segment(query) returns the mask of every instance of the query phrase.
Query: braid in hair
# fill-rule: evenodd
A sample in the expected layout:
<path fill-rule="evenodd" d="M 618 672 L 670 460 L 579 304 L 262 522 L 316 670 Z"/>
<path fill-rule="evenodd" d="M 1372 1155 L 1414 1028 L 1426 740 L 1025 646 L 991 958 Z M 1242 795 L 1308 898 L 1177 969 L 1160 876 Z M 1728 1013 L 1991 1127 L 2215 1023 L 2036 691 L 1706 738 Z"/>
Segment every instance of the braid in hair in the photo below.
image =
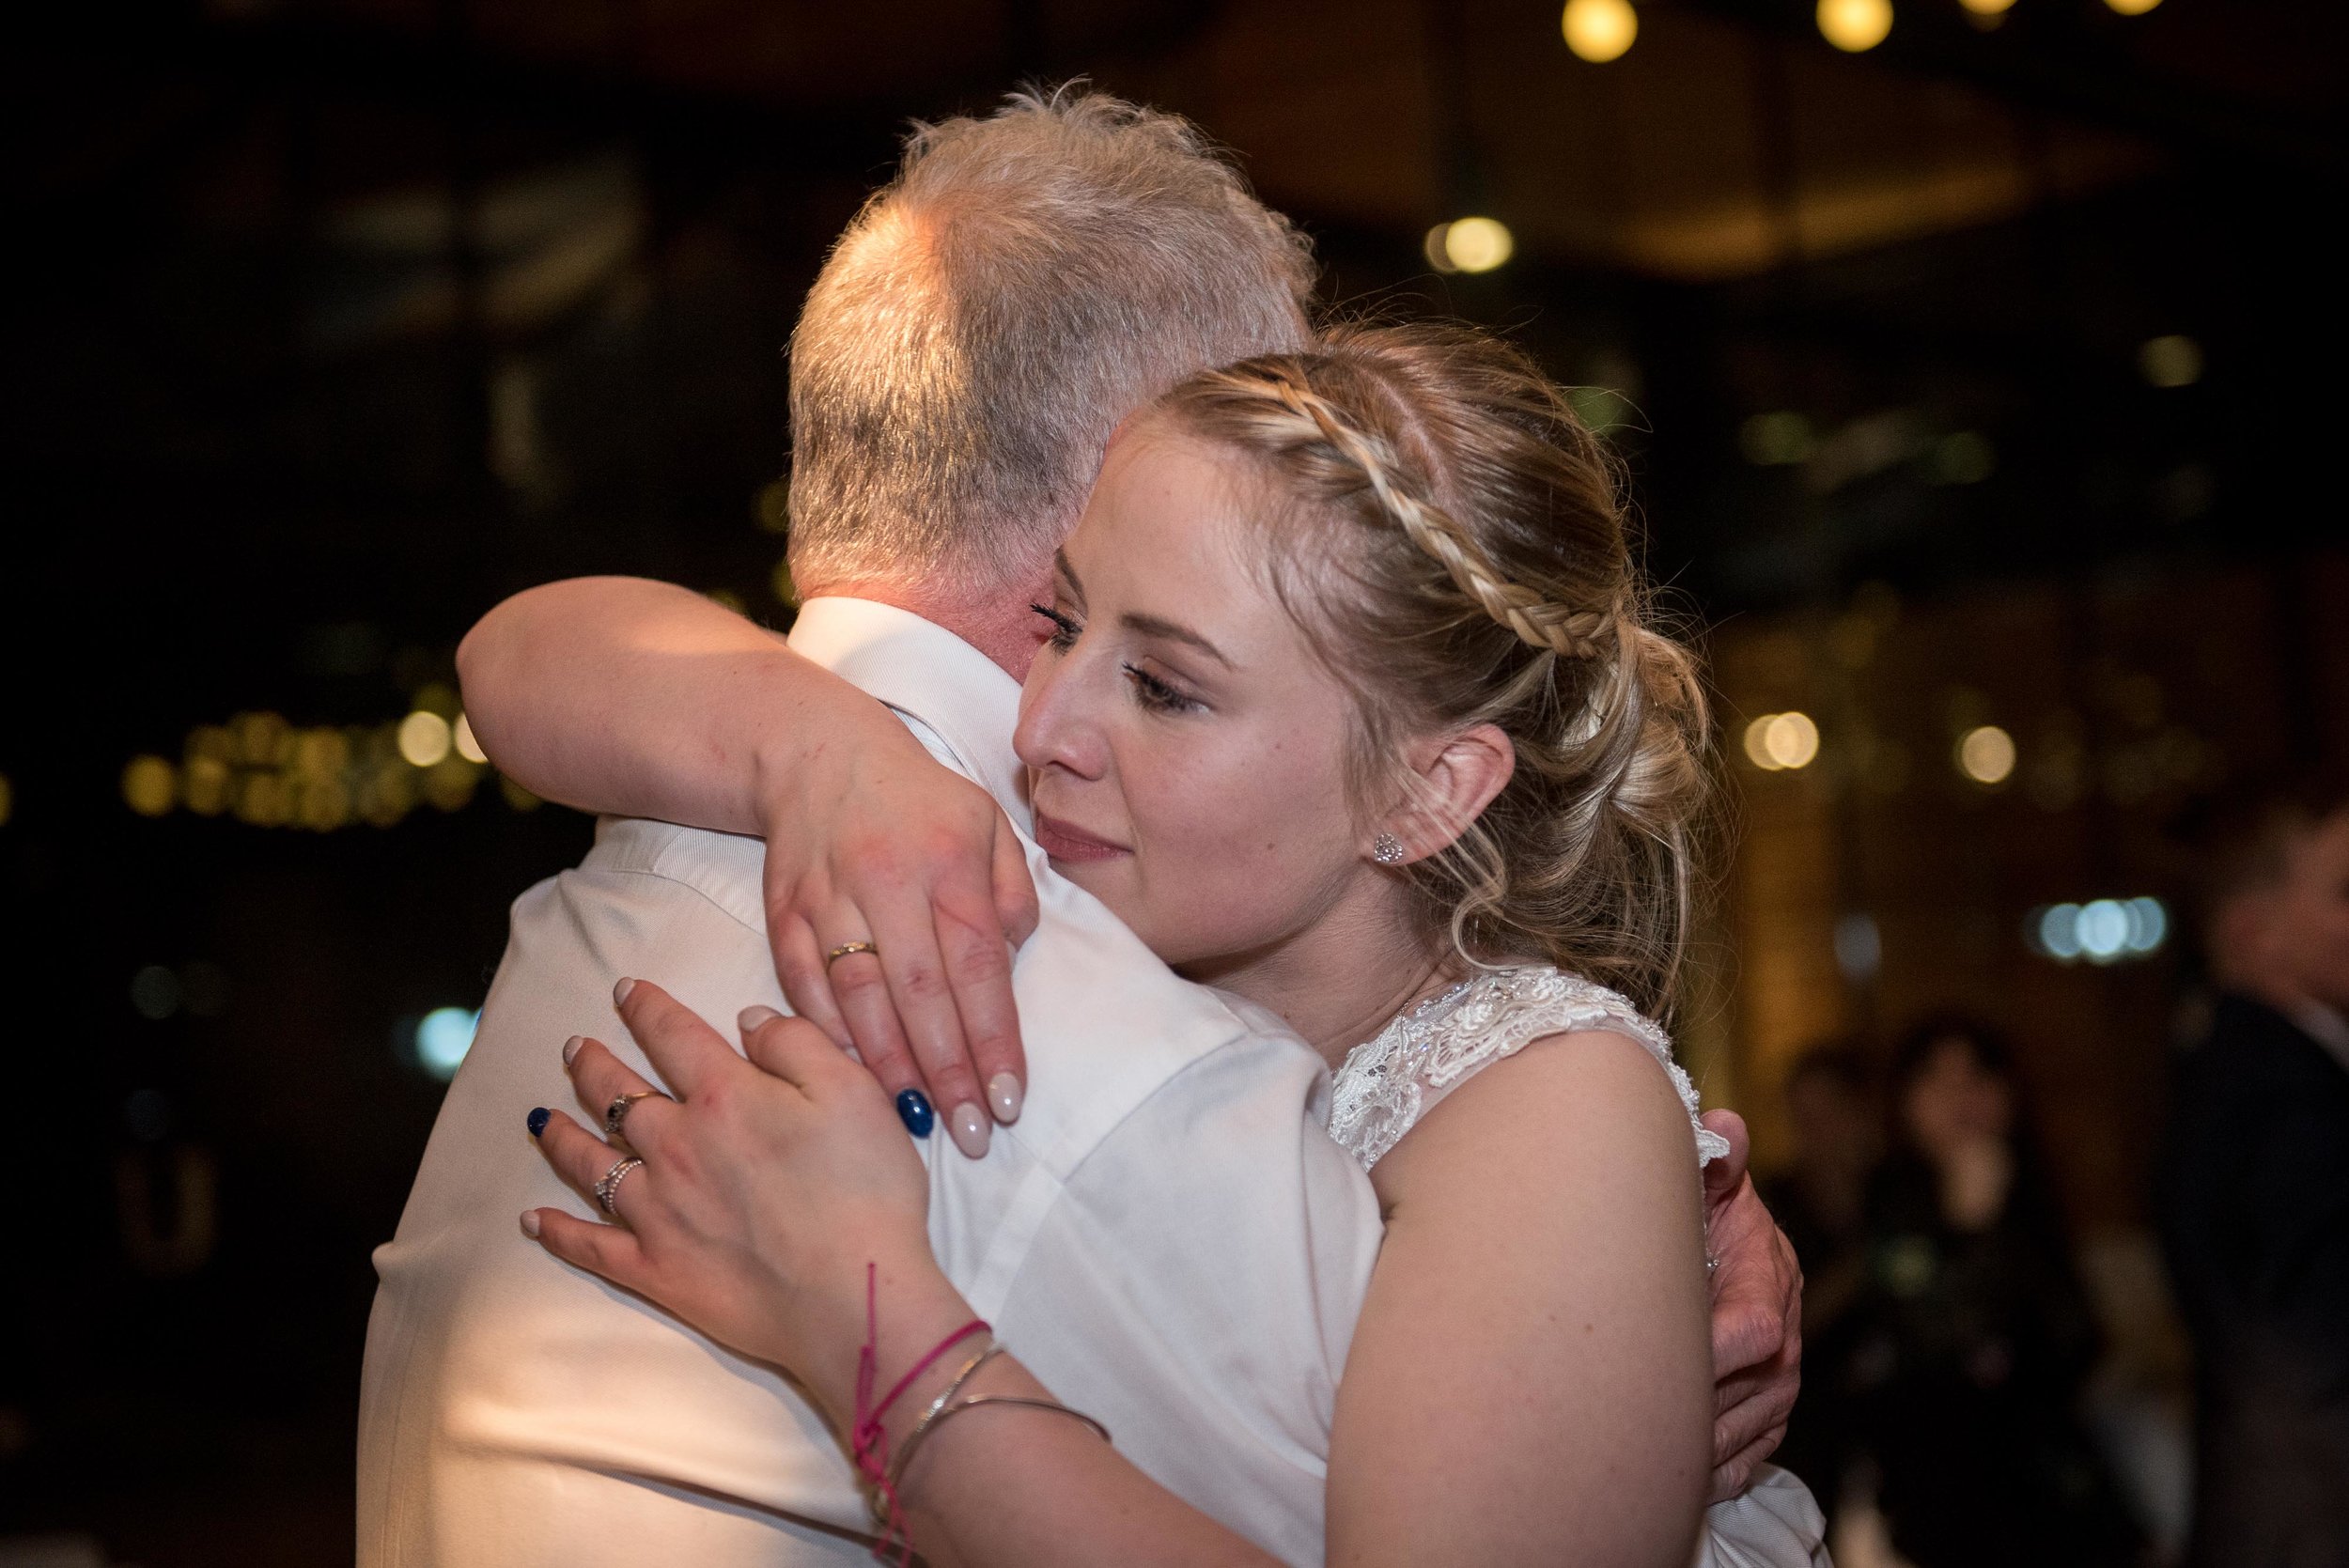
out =
<path fill-rule="evenodd" d="M 1526 643 L 1566 658 L 1590 659 L 1598 655 L 1597 638 L 1612 625 L 1612 608 L 1573 611 L 1503 577 L 1471 538 L 1440 508 L 1412 493 L 1398 475 L 1393 453 L 1380 438 L 1360 429 L 1328 400 L 1290 376 L 1275 375 L 1267 388 L 1288 411 L 1308 421 L 1335 452 L 1360 471 L 1378 504 L 1420 549 L 1439 562 L 1460 589 Z"/>

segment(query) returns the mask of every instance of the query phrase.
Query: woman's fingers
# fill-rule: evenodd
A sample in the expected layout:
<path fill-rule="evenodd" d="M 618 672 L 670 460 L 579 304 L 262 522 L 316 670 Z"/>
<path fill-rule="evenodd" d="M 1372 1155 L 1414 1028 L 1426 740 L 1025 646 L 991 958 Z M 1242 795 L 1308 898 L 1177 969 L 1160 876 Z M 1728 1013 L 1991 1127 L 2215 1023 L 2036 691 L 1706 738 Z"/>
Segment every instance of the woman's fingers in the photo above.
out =
<path fill-rule="evenodd" d="M 1012 983 L 1012 953 L 1004 939 L 983 917 L 974 924 L 969 911 L 952 909 L 941 903 L 937 915 L 940 948 L 958 1013 L 970 1067 L 985 1096 L 986 1109 L 996 1120 L 1006 1124 L 1017 1120 L 1024 1098 L 1025 1064 Z"/>
<path fill-rule="evenodd" d="M 894 1097 L 909 1092 L 924 1095 L 923 1106 L 928 1106 L 923 1076 L 907 1043 L 886 974 L 875 951 L 848 953 L 827 962 L 829 982 L 859 1059 Z M 836 935 L 840 927 L 818 927 L 827 954 L 848 942 L 872 939 Z M 851 911 L 843 918 L 846 928 L 857 928 L 855 917 Z"/>
<path fill-rule="evenodd" d="M 592 1134 L 566 1113 L 555 1111 L 549 1116 L 537 1137 L 540 1149 L 556 1173 L 583 1196 L 601 1206 L 594 1189 L 617 1162 L 629 1157 Z M 625 1213 L 625 1189 L 643 1174 L 641 1169 L 624 1179 L 612 1213 Z"/>
<path fill-rule="evenodd" d="M 623 978 L 614 988 L 614 1006 L 655 1069 L 680 1097 L 691 1097 L 704 1084 L 737 1063 L 737 1053 L 714 1029 L 652 982 Z"/>
<path fill-rule="evenodd" d="M 1039 919 L 1038 898 L 1027 861 L 1026 848 L 1007 819 L 1003 819 L 997 829 L 991 868 L 992 892 L 1000 925 L 1006 940 L 1015 948 L 1022 945 L 1034 930 Z"/>
<path fill-rule="evenodd" d="M 528 1210 L 521 1219 L 525 1234 L 535 1236 L 547 1250 L 565 1262 L 601 1276 L 624 1287 L 646 1295 L 646 1267 L 638 1237 L 622 1227 L 583 1219 L 556 1209 Z"/>
<path fill-rule="evenodd" d="M 650 1141 L 658 1138 L 661 1122 L 677 1109 L 667 1094 L 630 1067 L 599 1040 L 578 1036 L 565 1046 L 566 1061 L 580 1102 L 598 1126 L 604 1126 L 613 1105 L 624 1095 L 647 1096 L 630 1100 L 623 1112 L 620 1135 L 638 1150 L 649 1150 Z"/>
<path fill-rule="evenodd" d="M 803 1019 L 786 1016 L 762 1006 L 744 1009 L 739 1019 L 746 1057 L 756 1066 L 806 1093 L 813 1093 L 830 1072 L 843 1070 L 842 1056 L 824 1033 Z"/>
<path fill-rule="evenodd" d="M 941 939 L 939 894 L 935 890 L 925 903 L 872 911 L 881 964 L 904 1036 L 927 1094 L 961 1152 L 974 1158 L 986 1154 L 991 1124 Z M 989 899 L 980 888 L 978 929 L 986 941 L 999 948 Z M 1010 1008 L 1007 965 L 1001 973 L 1002 1000 L 993 1005 L 1000 1011 Z"/>
<path fill-rule="evenodd" d="M 853 1049 L 856 1045 L 831 986 L 819 939 L 809 923 L 770 903 L 769 913 L 770 938 L 782 987 L 795 1013 L 817 1027 L 843 1051 Z"/>

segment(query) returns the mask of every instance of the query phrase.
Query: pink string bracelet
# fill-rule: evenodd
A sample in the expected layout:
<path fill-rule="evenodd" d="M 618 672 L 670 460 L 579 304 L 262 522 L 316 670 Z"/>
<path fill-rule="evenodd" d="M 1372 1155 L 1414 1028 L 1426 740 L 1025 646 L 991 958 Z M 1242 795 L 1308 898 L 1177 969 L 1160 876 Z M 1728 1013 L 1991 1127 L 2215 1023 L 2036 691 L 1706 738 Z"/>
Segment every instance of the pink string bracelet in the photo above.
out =
<path fill-rule="evenodd" d="M 924 1355 L 876 1404 L 872 1397 L 879 1372 L 878 1351 L 877 1265 L 867 1262 L 867 1339 L 859 1355 L 855 1390 L 856 1407 L 850 1437 L 850 1459 L 875 1498 L 875 1512 L 883 1529 L 874 1547 L 875 1558 L 886 1560 L 888 1548 L 895 1546 L 900 1568 L 910 1568 L 914 1555 L 889 1466 L 889 1443 L 881 1420 L 896 1400 L 948 1350 L 974 1334 L 989 1332 L 989 1325 L 976 1318 L 953 1331 Z"/>

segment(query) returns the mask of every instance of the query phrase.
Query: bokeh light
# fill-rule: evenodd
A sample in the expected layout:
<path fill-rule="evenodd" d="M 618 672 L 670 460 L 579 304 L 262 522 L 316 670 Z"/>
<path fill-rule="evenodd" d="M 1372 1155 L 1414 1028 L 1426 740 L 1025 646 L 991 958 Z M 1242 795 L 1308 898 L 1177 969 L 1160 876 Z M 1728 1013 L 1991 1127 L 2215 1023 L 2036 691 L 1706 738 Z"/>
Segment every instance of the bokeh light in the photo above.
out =
<path fill-rule="evenodd" d="M 1848 53 L 1861 53 L 1877 46 L 1889 34 L 1894 19 L 1890 0 L 1818 0 L 1815 16 L 1819 32 L 1832 46 Z"/>
<path fill-rule="evenodd" d="M 447 1005 L 427 1013 L 416 1024 L 413 1040 L 416 1062 L 428 1075 L 443 1082 L 452 1079 L 473 1044 L 478 1027 L 479 1012 Z"/>
<path fill-rule="evenodd" d="M 1984 785 L 1994 785 L 2003 783 L 2014 771 L 2017 758 L 2017 747 L 2008 731 L 1997 725 L 1982 725 L 1966 731 L 1955 746 L 1954 759 L 1958 769 L 1968 779 Z"/>
<path fill-rule="evenodd" d="M 467 717 L 460 712 L 453 727 L 452 743 L 458 754 L 473 764 L 485 764 L 488 759 L 485 752 L 478 742 Z"/>
<path fill-rule="evenodd" d="M 1818 754 L 1820 737 L 1815 722 L 1799 710 L 1761 716 L 1748 724 L 1743 742 L 1749 758 L 1760 768 L 1768 771 L 1799 769 L 1809 765 Z"/>
<path fill-rule="evenodd" d="M 2116 13 L 2125 16 L 2136 16 L 2145 14 L 2158 6 L 2162 0 L 2105 0 L 2108 7 Z"/>
<path fill-rule="evenodd" d="M 2163 948 L 2171 924 L 2165 905 L 2156 897 L 2142 896 L 2126 899 L 2100 898 L 2081 903 L 2063 902 L 2032 911 L 2024 924 L 2027 944 L 2043 955 L 2067 964 L 2083 960 L 2099 966 L 2149 956 Z"/>
<path fill-rule="evenodd" d="M 133 1008 L 139 1015 L 151 1020 L 159 1021 L 168 1017 L 179 1008 L 182 1001 L 182 987 L 179 978 L 172 970 L 161 965 L 148 965 L 135 971 L 131 986 L 131 998 Z"/>
<path fill-rule="evenodd" d="M 1514 237 L 1505 225 L 1490 217 L 1472 216 L 1438 225 L 1427 233 L 1424 249 L 1430 262 L 1439 272 L 1478 273 L 1492 271 L 1507 262 L 1514 254 Z"/>
<path fill-rule="evenodd" d="M 1809 419 L 1797 412 L 1781 411 L 1750 416 L 1740 425 L 1739 446 L 1749 460 L 1758 466 L 1784 466 L 1797 464 L 1809 459 L 1817 445 Z"/>
<path fill-rule="evenodd" d="M 7 774 L 0 774 L 0 826 L 5 826 L 12 815 L 13 799 L 12 785 Z"/>
<path fill-rule="evenodd" d="M 2200 345 L 2194 338 L 2181 334 L 2170 334 L 2149 339 L 2139 349 L 2138 362 L 2140 372 L 2149 383 L 2158 388 L 2174 389 L 2193 384 L 2201 379 L 2203 368 L 2203 355 Z"/>
<path fill-rule="evenodd" d="M 2002 15 L 2015 5 L 2015 0 L 1961 0 L 1964 8 L 1974 15 L 1986 17 Z"/>
<path fill-rule="evenodd" d="M 142 816 L 158 817 L 168 815 L 178 800 L 178 772 L 166 759 L 153 755 L 134 756 L 126 766 L 121 780 L 122 796 L 129 808 Z"/>
<path fill-rule="evenodd" d="M 1638 17 L 1628 0 L 1567 0 L 1562 18 L 1562 33 L 1570 51 L 1579 58 L 1591 63 L 1606 63 L 1623 56 L 1637 39 Z"/>
<path fill-rule="evenodd" d="M 412 766 L 421 768 L 433 767 L 448 755 L 452 746 L 453 736 L 450 723 L 437 713 L 420 708 L 407 716 L 400 723 L 397 734 L 397 746 L 401 756 Z"/>

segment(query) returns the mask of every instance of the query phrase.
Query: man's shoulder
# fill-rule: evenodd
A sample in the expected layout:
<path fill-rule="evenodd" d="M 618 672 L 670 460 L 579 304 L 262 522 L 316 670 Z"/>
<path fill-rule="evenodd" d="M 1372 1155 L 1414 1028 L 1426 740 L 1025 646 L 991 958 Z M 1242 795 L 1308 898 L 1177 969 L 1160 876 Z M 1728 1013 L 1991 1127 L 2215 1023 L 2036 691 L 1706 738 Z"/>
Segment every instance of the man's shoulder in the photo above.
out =
<path fill-rule="evenodd" d="M 758 839 L 642 818 L 599 817 L 595 845 L 577 869 L 587 876 L 633 876 L 675 883 L 699 893 L 742 924 L 764 933 L 763 881 L 765 845 Z"/>
<path fill-rule="evenodd" d="M 1017 955 L 1015 985 L 1029 1063 L 1030 1100 L 1019 1126 L 1051 1164 L 1072 1163 L 1146 1105 L 1259 1103 L 1299 1126 L 1320 1114 L 1326 1095 L 1326 1067 L 1308 1047 L 1274 1015 L 1242 1000 L 1179 977 L 1098 902 L 1045 867 L 1038 866 L 1038 928 Z"/>

